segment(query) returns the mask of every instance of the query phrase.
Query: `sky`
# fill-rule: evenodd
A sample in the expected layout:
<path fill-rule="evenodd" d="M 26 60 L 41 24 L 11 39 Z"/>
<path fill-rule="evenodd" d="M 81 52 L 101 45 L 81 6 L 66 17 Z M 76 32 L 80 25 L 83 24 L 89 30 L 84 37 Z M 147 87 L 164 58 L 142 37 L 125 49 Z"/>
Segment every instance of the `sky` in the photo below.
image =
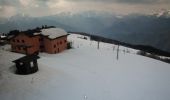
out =
<path fill-rule="evenodd" d="M 62 12 L 71 12 L 75 13 L 85 11 L 96 11 L 109 12 L 124 15 L 135 13 L 144 14 L 148 14 L 154 12 L 160 11 L 162 9 L 170 9 L 170 0 L 0 0 L 0 17 L 3 18 L 8 18 L 17 14 L 21 14 L 26 15 L 37 17 L 53 15 Z"/>

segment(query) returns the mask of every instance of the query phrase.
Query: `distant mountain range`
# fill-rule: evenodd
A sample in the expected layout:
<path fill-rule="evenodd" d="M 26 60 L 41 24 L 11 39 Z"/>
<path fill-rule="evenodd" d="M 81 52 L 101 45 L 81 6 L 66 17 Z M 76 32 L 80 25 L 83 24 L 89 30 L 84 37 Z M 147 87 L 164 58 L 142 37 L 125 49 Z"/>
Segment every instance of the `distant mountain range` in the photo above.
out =
<path fill-rule="evenodd" d="M 40 17 L 32 17 L 25 15 L 19 14 L 8 19 L 1 19 L 0 22 L 0 33 L 4 32 L 6 33 L 12 30 L 16 29 L 21 30 L 25 30 L 34 28 L 38 26 L 40 27 L 43 25 L 51 25 L 62 28 L 68 31 L 79 32 L 84 32 L 109 38 L 129 43 L 134 44 L 150 45 L 159 49 L 164 50 L 170 52 L 170 38 L 169 40 L 170 34 L 170 11 L 168 10 L 162 10 L 161 12 L 155 13 L 148 15 L 144 15 L 134 14 L 123 16 L 115 14 L 104 12 L 98 12 L 88 11 L 84 12 L 76 13 L 65 12 L 50 16 Z"/>

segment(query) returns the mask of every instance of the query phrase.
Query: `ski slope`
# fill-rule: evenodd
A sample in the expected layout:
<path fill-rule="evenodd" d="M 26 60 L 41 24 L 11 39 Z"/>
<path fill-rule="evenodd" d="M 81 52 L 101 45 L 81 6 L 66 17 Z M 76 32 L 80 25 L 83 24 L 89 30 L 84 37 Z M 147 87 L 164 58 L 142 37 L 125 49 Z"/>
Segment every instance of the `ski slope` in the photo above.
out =
<path fill-rule="evenodd" d="M 87 36 L 87 40 L 82 38 L 85 36 L 77 35 L 72 35 L 68 36 L 68 40 L 72 42 L 74 48 L 65 51 L 58 54 L 54 54 L 40 53 L 40 59 L 38 60 L 39 68 L 39 72 L 29 75 L 18 75 L 14 74 L 15 67 L 12 61 L 25 55 L 14 53 L 9 51 L 9 46 L 1 47 L 0 54 L 0 100 L 170 100 L 170 77 L 170 65 L 166 63 L 160 61 L 145 57 L 134 54 L 138 51 L 128 48 L 124 47 L 120 47 L 119 58 L 117 61 L 117 52 L 116 54 L 117 47 L 116 45 L 104 43 L 99 43 L 99 49 L 97 49 L 97 42 L 91 41 Z M 127 51 L 131 53 L 123 52 Z"/>

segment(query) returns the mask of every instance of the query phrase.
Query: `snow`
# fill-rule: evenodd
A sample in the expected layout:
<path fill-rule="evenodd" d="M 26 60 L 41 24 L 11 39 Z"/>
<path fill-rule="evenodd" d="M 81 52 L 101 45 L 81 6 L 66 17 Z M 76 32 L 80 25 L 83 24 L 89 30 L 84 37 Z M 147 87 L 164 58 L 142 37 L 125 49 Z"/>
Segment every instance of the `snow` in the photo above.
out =
<path fill-rule="evenodd" d="M 6 38 L 6 36 L 1 35 L 0 38 Z"/>
<path fill-rule="evenodd" d="M 11 45 L 7 44 L 4 46 L 0 46 L 0 52 L 1 50 L 10 51 L 11 49 Z M 0 58 L 0 60 L 1 60 L 1 59 Z"/>
<path fill-rule="evenodd" d="M 52 39 L 62 36 L 67 35 L 67 32 L 64 30 L 60 28 L 50 28 L 48 29 L 42 29 L 41 32 L 42 30 L 41 34 L 47 36 L 51 39 Z"/>
<path fill-rule="evenodd" d="M 170 10 L 166 9 L 162 9 L 158 12 L 156 12 L 151 15 L 155 15 L 157 17 L 162 17 L 169 18 L 170 16 Z"/>
<path fill-rule="evenodd" d="M 40 35 L 42 33 L 36 33 L 38 32 L 32 34 L 36 35 Z"/>
<path fill-rule="evenodd" d="M 134 54 L 135 50 L 127 48 L 120 46 L 119 59 L 116 59 L 116 54 L 117 46 L 112 44 L 104 43 L 100 42 L 99 50 L 97 47 L 97 42 L 84 39 L 78 37 L 83 37 L 80 35 L 68 35 L 68 40 L 72 42 L 74 48 L 65 51 L 58 54 L 52 54 L 40 53 L 40 59 L 38 60 L 39 68 L 39 72 L 29 75 L 18 75 L 14 74 L 14 64 L 12 61 L 21 57 L 25 55 L 21 54 L 15 53 L 0 49 L 0 96 L 1 100 L 65 100 L 170 100 L 170 95 L 169 97 L 170 89 L 170 68 L 169 64 L 160 61 L 145 57 Z M 121 50 L 127 49 L 134 53 L 126 53 Z M 115 49 L 112 48 L 115 47 Z"/>

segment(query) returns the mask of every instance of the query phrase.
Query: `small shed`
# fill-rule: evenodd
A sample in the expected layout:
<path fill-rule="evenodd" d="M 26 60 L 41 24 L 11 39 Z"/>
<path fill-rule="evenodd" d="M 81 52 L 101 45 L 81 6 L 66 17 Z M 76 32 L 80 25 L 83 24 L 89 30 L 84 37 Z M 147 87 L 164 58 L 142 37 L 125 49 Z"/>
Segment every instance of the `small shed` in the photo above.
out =
<path fill-rule="evenodd" d="M 13 61 L 16 65 L 17 70 L 16 71 L 17 74 L 25 75 L 37 72 L 38 70 L 38 66 L 37 59 L 41 58 L 37 55 L 27 55 L 25 56 Z"/>

